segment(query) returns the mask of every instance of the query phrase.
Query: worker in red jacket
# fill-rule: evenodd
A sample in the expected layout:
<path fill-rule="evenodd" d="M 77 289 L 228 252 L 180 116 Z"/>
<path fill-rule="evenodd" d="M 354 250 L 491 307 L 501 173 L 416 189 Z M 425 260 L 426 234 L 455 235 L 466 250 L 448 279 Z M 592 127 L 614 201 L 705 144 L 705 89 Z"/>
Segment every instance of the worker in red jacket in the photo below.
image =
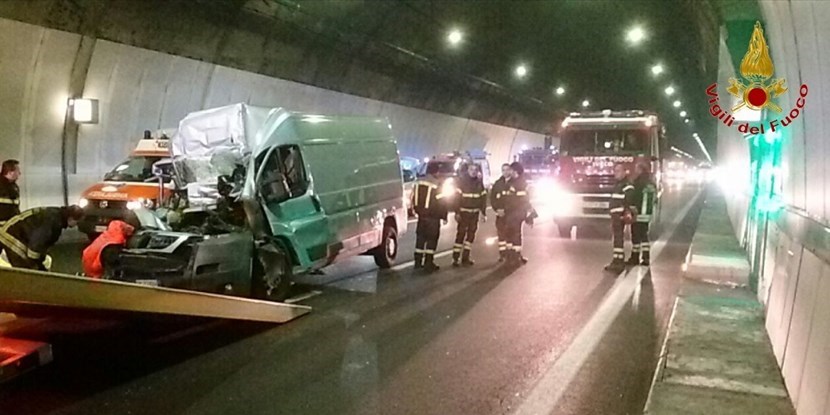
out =
<path fill-rule="evenodd" d="M 104 275 L 106 266 L 117 260 L 117 256 L 126 244 L 128 239 L 133 233 L 135 228 L 125 222 L 118 220 L 114 220 L 109 223 L 107 230 L 95 239 L 83 252 L 82 260 L 85 274 L 90 277 L 98 279 Z"/>

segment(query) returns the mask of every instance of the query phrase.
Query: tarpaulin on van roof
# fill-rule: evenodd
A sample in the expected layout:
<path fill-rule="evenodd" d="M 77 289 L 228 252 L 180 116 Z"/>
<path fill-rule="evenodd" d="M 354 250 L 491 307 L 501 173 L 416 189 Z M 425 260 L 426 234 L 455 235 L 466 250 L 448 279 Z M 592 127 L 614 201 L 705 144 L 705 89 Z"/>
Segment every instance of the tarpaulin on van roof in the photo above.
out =
<path fill-rule="evenodd" d="M 232 105 L 194 112 L 189 114 L 180 122 L 178 130 L 172 141 L 172 153 L 174 157 L 181 156 L 199 158 L 220 153 L 235 153 L 240 156 L 251 152 L 256 148 L 258 143 L 257 134 L 263 125 L 267 123 L 269 119 L 274 120 L 285 111 L 280 108 L 270 108 L 251 106 L 240 103 Z"/>

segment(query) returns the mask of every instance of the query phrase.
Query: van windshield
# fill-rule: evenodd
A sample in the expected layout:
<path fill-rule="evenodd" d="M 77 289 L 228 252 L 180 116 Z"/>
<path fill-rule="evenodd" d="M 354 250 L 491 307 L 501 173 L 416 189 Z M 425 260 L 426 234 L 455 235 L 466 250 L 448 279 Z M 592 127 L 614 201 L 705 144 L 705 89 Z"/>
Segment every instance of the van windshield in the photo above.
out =
<path fill-rule="evenodd" d="M 561 147 L 561 154 L 573 156 L 590 155 L 641 153 L 649 151 L 649 130 L 635 129 L 622 130 L 618 129 L 572 129 L 565 132 L 562 138 Z"/>
<path fill-rule="evenodd" d="M 111 181 L 136 182 L 143 182 L 153 177 L 152 167 L 155 162 L 161 160 L 161 157 L 144 156 L 132 156 L 118 165 L 104 176 L 104 180 Z"/>

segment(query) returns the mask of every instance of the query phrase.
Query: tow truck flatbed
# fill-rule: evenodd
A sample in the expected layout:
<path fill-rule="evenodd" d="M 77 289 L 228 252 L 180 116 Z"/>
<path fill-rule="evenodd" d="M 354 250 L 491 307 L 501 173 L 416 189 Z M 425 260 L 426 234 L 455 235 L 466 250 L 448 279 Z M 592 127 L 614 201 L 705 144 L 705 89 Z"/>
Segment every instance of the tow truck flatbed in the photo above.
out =
<path fill-rule="evenodd" d="M 229 319 L 274 323 L 285 323 L 310 312 L 311 308 L 307 306 L 266 301 L 237 297 L 106 280 L 100 280 L 55 273 L 6 268 L 0 268 L 0 312 L 9 312 L 21 315 L 32 313 L 42 315 L 59 310 L 71 309 L 89 312 L 139 313 L 162 315 L 172 315 Z"/>

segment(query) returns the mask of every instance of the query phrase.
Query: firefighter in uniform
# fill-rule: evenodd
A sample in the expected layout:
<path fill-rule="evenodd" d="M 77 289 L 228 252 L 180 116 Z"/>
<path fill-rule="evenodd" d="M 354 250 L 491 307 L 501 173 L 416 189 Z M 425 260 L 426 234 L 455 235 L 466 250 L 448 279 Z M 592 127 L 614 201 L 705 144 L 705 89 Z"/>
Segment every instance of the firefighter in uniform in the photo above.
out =
<path fill-rule="evenodd" d="M 612 262 L 605 267 L 606 271 L 618 273 L 625 270 L 624 229 L 627 220 L 631 215 L 636 214 L 633 210 L 632 202 L 634 187 L 628 179 L 628 172 L 625 166 L 621 164 L 614 165 L 614 176 L 616 180 L 609 205 L 609 211 L 611 218 L 611 224 L 613 248 L 613 257 Z"/>
<path fill-rule="evenodd" d="M 522 165 L 518 162 L 514 162 L 510 166 L 512 173 L 512 177 L 508 182 L 508 187 L 504 203 L 507 241 L 506 252 L 506 256 L 507 262 L 511 265 L 518 265 L 526 263 L 527 259 L 522 256 L 522 227 L 525 222 L 532 224 L 531 207 L 528 194 L 528 185 L 524 175 L 524 170 Z"/>
<path fill-rule="evenodd" d="M 453 253 L 453 267 L 461 265 L 470 266 L 475 263 L 469 258 L 478 227 L 479 215 L 481 214 L 482 222 L 486 217 L 487 192 L 478 174 L 478 167 L 473 163 L 469 163 L 461 170 L 465 173 L 458 176 L 457 195 L 460 199 L 455 217 L 457 224 L 457 230 Z"/>
<path fill-rule="evenodd" d="M 13 217 L 20 213 L 19 207 L 20 203 L 19 192 L 19 188 L 16 182 L 20 175 L 19 161 L 15 160 L 7 160 L 2 163 L 2 170 L 0 170 L 0 226 Z"/>
<path fill-rule="evenodd" d="M 416 229 L 416 243 L 414 257 L 416 269 L 422 268 L 430 272 L 436 271 L 440 268 L 434 263 L 434 256 L 440 234 L 441 222 L 447 219 L 447 207 L 441 189 L 440 182 L 436 176 L 438 172 L 439 164 L 432 163 L 427 166 L 426 176 L 416 182 L 412 195 L 412 205 L 418 217 Z"/>
<path fill-rule="evenodd" d="M 650 242 L 648 237 L 650 220 L 651 221 L 656 200 L 656 187 L 651 176 L 648 165 L 640 163 L 635 167 L 635 176 L 632 181 L 634 187 L 633 194 L 633 204 L 637 211 L 636 220 L 631 224 L 632 247 L 631 257 L 628 259 L 627 264 L 633 266 L 638 265 L 642 265 L 646 266 L 650 265 Z"/>
<path fill-rule="evenodd" d="M 506 218 L 504 205 L 509 186 L 508 182 L 512 177 L 512 171 L 509 164 L 506 163 L 501 166 L 502 175 L 492 186 L 490 194 L 490 199 L 491 205 L 496 214 L 496 219 L 495 224 L 497 232 L 499 255 L 499 262 L 503 262 L 506 258 L 507 250 Z"/>
<path fill-rule="evenodd" d="M 58 240 L 63 230 L 68 227 L 74 227 L 84 216 L 83 210 L 78 206 L 73 205 L 68 207 L 33 208 L 23 212 L 8 220 L 0 229 L 0 247 L 5 252 L 10 264 L 14 267 L 41 270 L 46 270 L 45 260 L 47 252 Z"/>

